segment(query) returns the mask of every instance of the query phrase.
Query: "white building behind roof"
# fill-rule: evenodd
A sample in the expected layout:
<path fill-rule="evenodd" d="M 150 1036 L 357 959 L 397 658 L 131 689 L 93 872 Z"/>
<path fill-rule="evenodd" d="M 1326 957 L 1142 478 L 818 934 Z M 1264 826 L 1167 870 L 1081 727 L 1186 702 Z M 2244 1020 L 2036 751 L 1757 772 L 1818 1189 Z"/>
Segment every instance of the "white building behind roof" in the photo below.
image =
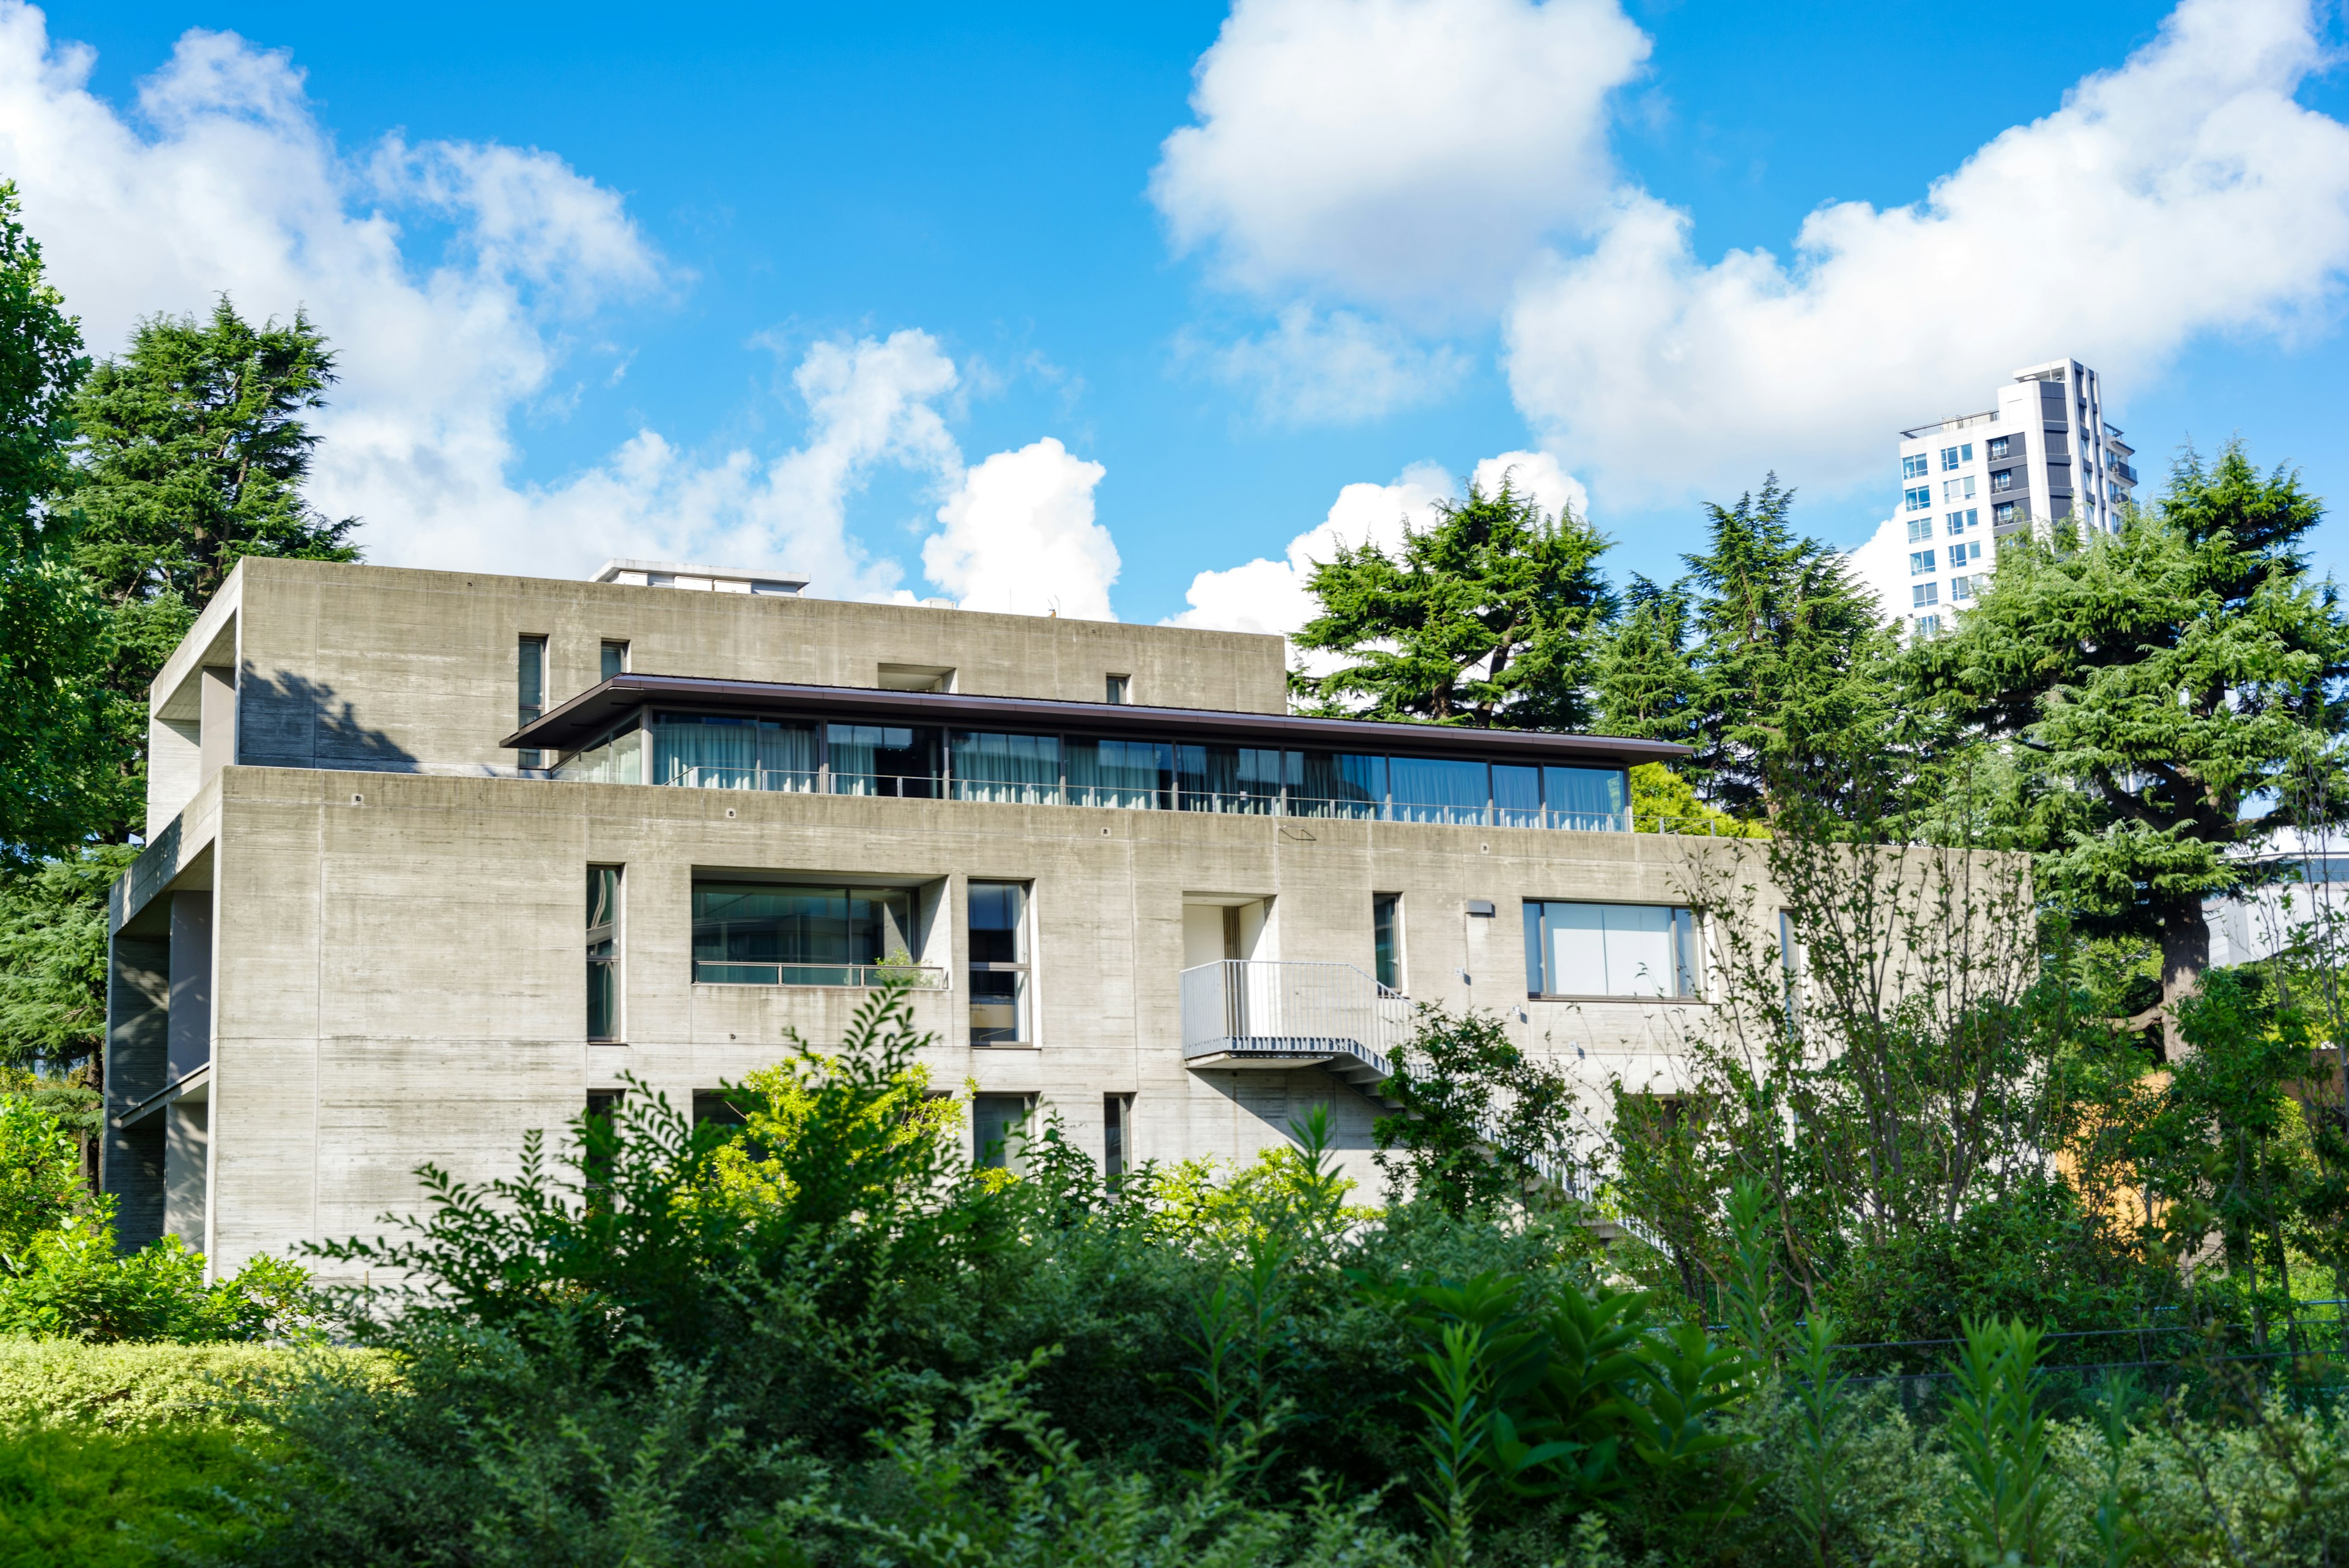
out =
<path fill-rule="evenodd" d="M 1888 617 L 1899 618 L 1910 634 L 1932 636 L 1979 595 L 1993 567 L 1997 542 L 2030 532 L 2044 539 L 2057 522 L 2071 520 L 2085 531 L 2115 532 L 2138 480 L 2121 431 L 2106 420 L 2100 376 L 2075 359 L 2062 359 L 2019 369 L 1988 410 L 1959 414 L 1899 432 L 1900 502 L 1872 539 L 1853 555 L 1855 570 L 1877 591 Z"/>

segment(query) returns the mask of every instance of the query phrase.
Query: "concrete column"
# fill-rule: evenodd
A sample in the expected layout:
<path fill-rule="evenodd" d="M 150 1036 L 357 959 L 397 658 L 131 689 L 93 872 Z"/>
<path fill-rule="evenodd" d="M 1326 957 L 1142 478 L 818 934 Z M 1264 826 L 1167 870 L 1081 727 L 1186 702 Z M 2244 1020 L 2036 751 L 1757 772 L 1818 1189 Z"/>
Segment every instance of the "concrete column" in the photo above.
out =
<path fill-rule="evenodd" d="M 107 1057 L 104 1076 L 105 1101 L 100 1139 L 100 1187 L 117 1199 L 117 1240 L 123 1251 L 134 1251 L 162 1234 L 164 1166 L 161 1127 L 154 1123 L 125 1132 L 115 1128 L 112 1119 L 161 1089 L 166 1085 L 171 950 L 167 940 L 116 935 L 110 945 L 109 962 Z"/>
<path fill-rule="evenodd" d="M 170 981 L 168 1081 L 175 1081 L 209 1061 L 212 1033 L 212 891 L 202 890 L 171 894 Z"/>
<path fill-rule="evenodd" d="M 191 1251 L 208 1253 L 207 1199 L 209 1179 L 208 1100 L 182 1101 L 168 1107 L 163 1116 L 163 1232 L 179 1238 Z"/>
<path fill-rule="evenodd" d="M 201 779 L 208 779 L 222 766 L 234 764 L 237 760 L 236 736 L 237 703 L 234 669 L 223 667 L 205 667 L 201 672 Z"/>

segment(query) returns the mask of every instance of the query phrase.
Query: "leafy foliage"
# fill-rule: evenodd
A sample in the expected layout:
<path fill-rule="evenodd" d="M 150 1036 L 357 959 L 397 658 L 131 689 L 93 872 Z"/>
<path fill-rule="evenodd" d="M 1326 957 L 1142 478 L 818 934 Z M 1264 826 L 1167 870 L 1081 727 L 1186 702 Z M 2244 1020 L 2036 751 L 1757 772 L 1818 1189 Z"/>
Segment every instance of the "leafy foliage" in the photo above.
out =
<path fill-rule="evenodd" d="M 1379 1085 L 1380 1094 L 1401 1108 L 1377 1118 L 1378 1163 L 1394 1177 L 1399 1187 L 1458 1215 L 1518 1198 L 1533 1186 L 1561 1181 L 1573 1161 L 1572 1113 L 1577 1096 L 1565 1074 L 1549 1059 L 1532 1055 L 1510 1039 L 1505 1023 L 1485 1012 L 1454 1013 L 1424 1002 L 1416 1009 L 1417 1030 L 1395 1051 L 1392 1074 Z"/>
<path fill-rule="evenodd" d="M 1439 504 L 1437 522 L 1424 531 L 1405 527 L 1402 545 L 1392 556 L 1377 545 L 1339 545 L 1332 561 L 1317 564 L 1309 584 L 1322 611 L 1292 639 L 1300 649 L 1342 653 L 1355 661 L 1329 675 L 1294 677 L 1296 690 L 1323 711 L 1360 717 L 1491 727 L 1579 728 L 1588 723 L 1592 636 L 1612 618 L 1615 599 L 1595 566 L 1608 541 L 1568 511 L 1552 518 L 1505 477 L 1499 491 L 1488 496 L 1472 483 L 1464 500 Z"/>

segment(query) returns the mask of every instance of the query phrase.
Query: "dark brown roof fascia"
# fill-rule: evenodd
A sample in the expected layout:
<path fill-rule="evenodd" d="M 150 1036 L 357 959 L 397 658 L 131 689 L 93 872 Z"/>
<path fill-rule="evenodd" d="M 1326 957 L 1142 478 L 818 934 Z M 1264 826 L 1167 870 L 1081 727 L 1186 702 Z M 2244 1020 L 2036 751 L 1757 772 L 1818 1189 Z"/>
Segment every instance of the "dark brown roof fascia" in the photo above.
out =
<path fill-rule="evenodd" d="M 500 742 L 500 749 L 575 750 L 643 704 L 694 706 L 798 716 L 1095 734 L 1102 737 L 1228 742 L 1247 745 L 1566 763 L 1599 762 L 1625 765 L 1684 757 L 1689 748 L 1667 742 L 1617 737 L 1045 700 L 667 676 L 630 672 L 616 676 L 566 701 Z"/>

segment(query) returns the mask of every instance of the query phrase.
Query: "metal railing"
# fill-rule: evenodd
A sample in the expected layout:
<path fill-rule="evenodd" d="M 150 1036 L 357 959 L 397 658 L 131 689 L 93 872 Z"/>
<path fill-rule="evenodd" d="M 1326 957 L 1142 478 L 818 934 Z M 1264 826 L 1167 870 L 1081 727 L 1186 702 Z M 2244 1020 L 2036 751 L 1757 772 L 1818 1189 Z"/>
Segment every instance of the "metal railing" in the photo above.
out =
<path fill-rule="evenodd" d="M 943 968 L 901 964 L 828 964 L 736 962 L 693 960 L 693 980 L 696 983 L 768 986 L 872 989 L 895 980 L 916 990 L 948 990 L 947 972 Z"/>
<path fill-rule="evenodd" d="M 1275 1056 L 1339 1054 L 1349 1056 L 1387 1076 L 1389 1053 L 1411 1034 L 1412 1003 L 1350 963 L 1226 960 L 1185 969 L 1179 977 L 1185 1060 L 1216 1054 Z"/>

